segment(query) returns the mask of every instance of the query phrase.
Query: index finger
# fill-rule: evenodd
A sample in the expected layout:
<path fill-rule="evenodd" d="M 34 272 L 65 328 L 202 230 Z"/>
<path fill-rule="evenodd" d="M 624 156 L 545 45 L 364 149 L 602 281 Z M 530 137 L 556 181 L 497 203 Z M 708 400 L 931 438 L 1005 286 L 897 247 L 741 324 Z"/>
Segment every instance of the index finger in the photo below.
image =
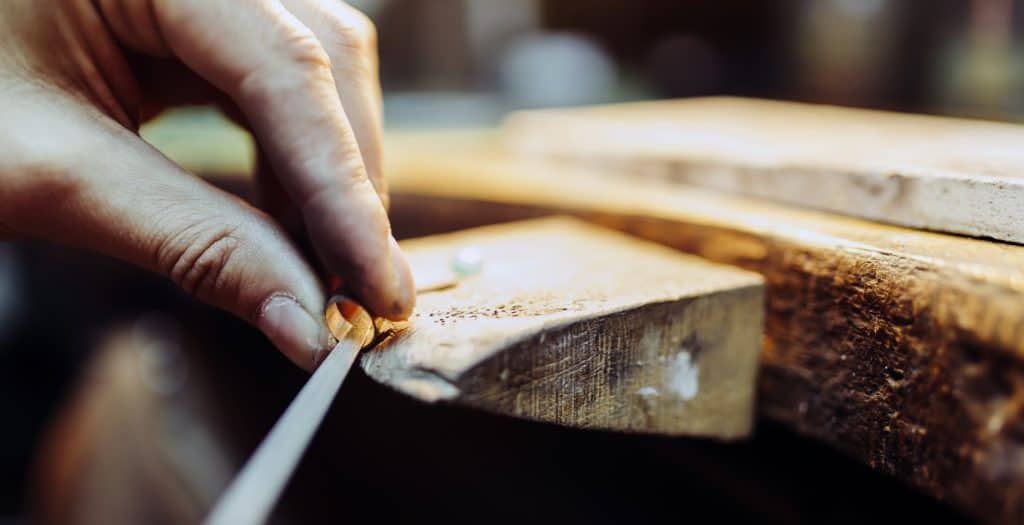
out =
<path fill-rule="evenodd" d="M 292 199 L 298 204 L 314 244 L 328 270 L 340 276 L 373 313 L 396 319 L 408 317 L 415 301 L 411 273 L 392 236 L 384 208 L 369 179 L 356 138 L 339 98 L 331 70 L 331 60 L 311 30 L 305 26 L 277 0 L 252 0 L 243 3 L 227 0 L 154 0 L 158 23 L 170 48 L 185 64 L 230 96 L 246 115 Z"/>

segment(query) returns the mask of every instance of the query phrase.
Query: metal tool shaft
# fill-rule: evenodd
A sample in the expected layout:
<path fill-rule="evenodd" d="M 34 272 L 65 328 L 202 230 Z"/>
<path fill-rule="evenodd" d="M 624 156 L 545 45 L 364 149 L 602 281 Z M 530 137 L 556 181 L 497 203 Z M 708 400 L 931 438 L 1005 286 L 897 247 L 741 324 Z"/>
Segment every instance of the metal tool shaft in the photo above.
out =
<path fill-rule="evenodd" d="M 368 313 L 354 302 L 343 297 L 333 297 L 328 307 L 327 321 L 329 327 L 339 341 L 303 387 L 228 487 L 204 522 L 208 525 L 247 525 L 264 523 L 269 515 L 329 408 L 360 350 L 372 340 L 374 332 L 373 322 Z"/>

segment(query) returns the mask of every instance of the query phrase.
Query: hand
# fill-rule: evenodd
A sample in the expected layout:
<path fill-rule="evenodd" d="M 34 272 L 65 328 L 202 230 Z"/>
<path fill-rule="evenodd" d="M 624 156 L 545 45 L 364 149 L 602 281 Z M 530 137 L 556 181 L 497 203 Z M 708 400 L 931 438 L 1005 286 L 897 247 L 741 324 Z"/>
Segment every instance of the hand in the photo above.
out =
<path fill-rule="evenodd" d="M 381 111 L 373 26 L 363 14 L 335 0 L 6 0 L 0 3 L 0 236 L 41 238 L 100 251 L 166 275 L 188 291 L 255 324 L 296 364 L 310 370 L 321 360 L 330 341 L 321 316 L 325 298 L 320 280 L 276 219 L 293 212 L 301 221 L 327 273 L 340 276 L 373 313 L 395 319 L 407 318 L 415 302 L 410 270 L 392 236 L 386 213 L 387 195 L 381 174 Z M 266 201 L 273 214 L 257 209 L 185 172 L 137 136 L 138 123 L 168 106 L 202 101 L 218 103 L 250 127 L 273 170 L 260 172 L 262 188 L 283 187 L 287 195 Z"/>

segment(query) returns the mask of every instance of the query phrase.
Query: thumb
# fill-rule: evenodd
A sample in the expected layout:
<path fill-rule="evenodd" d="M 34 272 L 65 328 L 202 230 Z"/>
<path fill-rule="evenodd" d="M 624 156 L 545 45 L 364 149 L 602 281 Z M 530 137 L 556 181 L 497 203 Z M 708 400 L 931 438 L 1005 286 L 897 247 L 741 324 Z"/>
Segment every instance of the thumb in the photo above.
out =
<path fill-rule="evenodd" d="M 9 225 L 18 233 L 103 252 L 166 275 L 190 293 L 207 302 L 227 310 L 257 326 L 291 361 L 308 370 L 314 368 L 332 341 L 321 317 L 325 294 L 313 272 L 279 225 L 263 212 L 183 171 L 127 129 L 70 101 L 42 105 L 21 104 L 28 118 L 18 118 L 18 135 L 0 130 L 0 158 L 7 158 L 7 167 L 0 160 L 0 222 Z M 10 155 L 5 155 L 3 144 L 14 145 Z"/>

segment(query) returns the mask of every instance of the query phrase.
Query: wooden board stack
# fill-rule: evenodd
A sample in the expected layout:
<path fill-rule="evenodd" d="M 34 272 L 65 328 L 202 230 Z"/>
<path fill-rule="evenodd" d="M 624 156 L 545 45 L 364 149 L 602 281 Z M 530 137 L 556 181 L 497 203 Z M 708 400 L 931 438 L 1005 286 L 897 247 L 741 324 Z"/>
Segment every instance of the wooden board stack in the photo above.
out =
<path fill-rule="evenodd" d="M 416 235 L 556 213 L 570 214 L 719 262 L 762 273 L 766 281 L 765 344 L 758 387 L 758 413 L 836 448 L 935 497 L 953 503 L 972 516 L 990 523 L 1017 523 L 1024 519 L 1024 444 L 1024 319 L 1024 247 L 1020 246 L 913 230 L 719 193 L 663 181 L 623 178 L 570 165 L 511 155 L 491 133 L 391 136 L 389 165 L 393 191 L 393 223 L 399 232 Z"/>

